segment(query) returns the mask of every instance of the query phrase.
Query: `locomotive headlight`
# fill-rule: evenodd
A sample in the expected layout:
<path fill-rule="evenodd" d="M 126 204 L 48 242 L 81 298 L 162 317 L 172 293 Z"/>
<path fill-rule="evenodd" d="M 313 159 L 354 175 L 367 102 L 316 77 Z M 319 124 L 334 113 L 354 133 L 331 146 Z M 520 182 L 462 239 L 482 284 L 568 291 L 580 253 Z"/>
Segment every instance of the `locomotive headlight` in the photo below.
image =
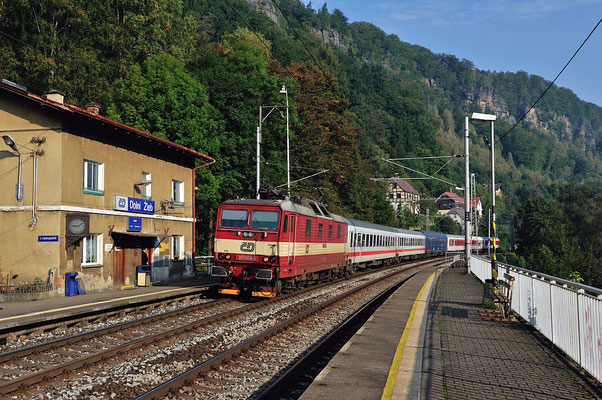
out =
<path fill-rule="evenodd" d="M 269 257 L 268 256 L 264 256 L 262 260 L 263 260 L 264 263 L 267 263 L 269 261 Z"/>
<path fill-rule="evenodd" d="M 218 254 L 218 259 L 220 259 L 220 260 L 224 258 L 224 254 L 223 253 L 219 253 L 221 254 Z"/>
<path fill-rule="evenodd" d="M 226 260 L 230 260 L 231 259 L 231 255 L 230 254 L 226 254 L 225 257 Z"/>
<path fill-rule="evenodd" d="M 270 262 L 273 263 L 276 261 L 276 257 L 275 256 L 271 256 L 269 259 Z"/>

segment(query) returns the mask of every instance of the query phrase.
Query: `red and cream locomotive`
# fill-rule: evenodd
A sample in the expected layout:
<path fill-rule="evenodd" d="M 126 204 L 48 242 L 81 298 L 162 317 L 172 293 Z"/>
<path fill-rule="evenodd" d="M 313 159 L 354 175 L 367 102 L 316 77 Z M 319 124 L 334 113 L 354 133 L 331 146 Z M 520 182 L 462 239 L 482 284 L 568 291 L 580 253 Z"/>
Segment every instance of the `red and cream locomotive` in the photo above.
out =
<path fill-rule="evenodd" d="M 218 209 L 214 248 L 215 264 L 212 268 L 211 275 L 221 277 L 223 282 L 218 292 L 225 294 L 248 294 L 258 297 L 274 297 L 283 290 L 290 289 L 331 277 L 344 275 L 350 267 L 346 265 L 345 243 L 347 236 L 347 225 L 342 217 L 329 213 L 325 206 L 311 200 L 302 199 L 295 202 L 288 199 L 280 200 L 251 200 L 235 200 L 222 203 Z"/>

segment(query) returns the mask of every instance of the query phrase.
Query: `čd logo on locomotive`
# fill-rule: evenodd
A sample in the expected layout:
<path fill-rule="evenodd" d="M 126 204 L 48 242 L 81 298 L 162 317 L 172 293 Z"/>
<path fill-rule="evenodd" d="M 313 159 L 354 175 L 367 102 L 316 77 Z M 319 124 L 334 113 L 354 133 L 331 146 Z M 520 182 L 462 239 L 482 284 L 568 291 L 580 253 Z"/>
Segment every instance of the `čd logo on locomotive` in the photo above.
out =
<path fill-rule="evenodd" d="M 243 242 L 240 247 L 240 251 L 247 252 L 253 252 L 255 249 L 255 244 L 252 242 Z"/>

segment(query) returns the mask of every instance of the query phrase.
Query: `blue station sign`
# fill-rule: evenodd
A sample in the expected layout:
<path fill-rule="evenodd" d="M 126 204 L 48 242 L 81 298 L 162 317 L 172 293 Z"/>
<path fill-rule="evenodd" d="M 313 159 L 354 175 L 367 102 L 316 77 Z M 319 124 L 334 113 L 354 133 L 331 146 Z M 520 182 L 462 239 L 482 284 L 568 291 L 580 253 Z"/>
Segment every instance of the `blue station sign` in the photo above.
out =
<path fill-rule="evenodd" d="M 41 235 L 43 236 L 38 236 L 38 242 L 58 242 L 58 235 Z"/>
<path fill-rule="evenodd" d="M 113 209 L 115 210 L 131 212 L 149 214 L 154 214 L 155 208 L 155 202 L 151 200 L 141 199 L 118 195 L 113 195 Z"/>
<path fill-rule="evenodd" d="M 140 232 L 142 228 L 142 218 L 140 217 L 128 217 L 128 226 L 127 231 L 133 231 Z"/>

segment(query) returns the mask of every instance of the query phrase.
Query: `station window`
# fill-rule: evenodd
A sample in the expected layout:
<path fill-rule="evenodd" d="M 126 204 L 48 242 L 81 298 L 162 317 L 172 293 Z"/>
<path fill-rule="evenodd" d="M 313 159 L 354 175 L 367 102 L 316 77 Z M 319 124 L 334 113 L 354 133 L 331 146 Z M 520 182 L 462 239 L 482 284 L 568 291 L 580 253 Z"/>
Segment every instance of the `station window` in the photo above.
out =
<path fill-rule="evenodd" d="M 323 229 L 323 224 L 319 223 L 318 226 L 318 237 L 322 237 Z"/>
<path fill-rule="evenodd" d="M 83 192 L 87 194 L 104 195 L 104 165 L 105 164 L 89 160 L 83 160 Z"/>
<path fill-rule="evenodd" d="M 311 234 L 311 220 L 309 219 L 306 220 L 305 230 L 305 234 L 306 236 L 310 236 Z"/>
<path fill-rule="evenodd" d="M 141 188 L 141 193 L 142 197 L 147 199 L 151 199 L 151 173 L 147 172 L 142 172 L 141 177 L 142 181 Z"/>
<path fill-rule="evenodd" d="M 102 250 L 103 234 L 92 234 L 82 239 L 82 261 L 81 266 L 83 267 L 98 266 L 102 265 Z"/>
<path fill-rule="evenodd" d="M 183 206 L 184 204 L 184 182 L 176 180 L 172 180 L 172 200 L 175 205 L 178 205 Z"/>
<path fill-rule="evenodd" d="M 171 255 L 173 260 L 183 259 L 184 255 L 184 237 L 180 235 L 173 235 L 172 238 Z"/>

